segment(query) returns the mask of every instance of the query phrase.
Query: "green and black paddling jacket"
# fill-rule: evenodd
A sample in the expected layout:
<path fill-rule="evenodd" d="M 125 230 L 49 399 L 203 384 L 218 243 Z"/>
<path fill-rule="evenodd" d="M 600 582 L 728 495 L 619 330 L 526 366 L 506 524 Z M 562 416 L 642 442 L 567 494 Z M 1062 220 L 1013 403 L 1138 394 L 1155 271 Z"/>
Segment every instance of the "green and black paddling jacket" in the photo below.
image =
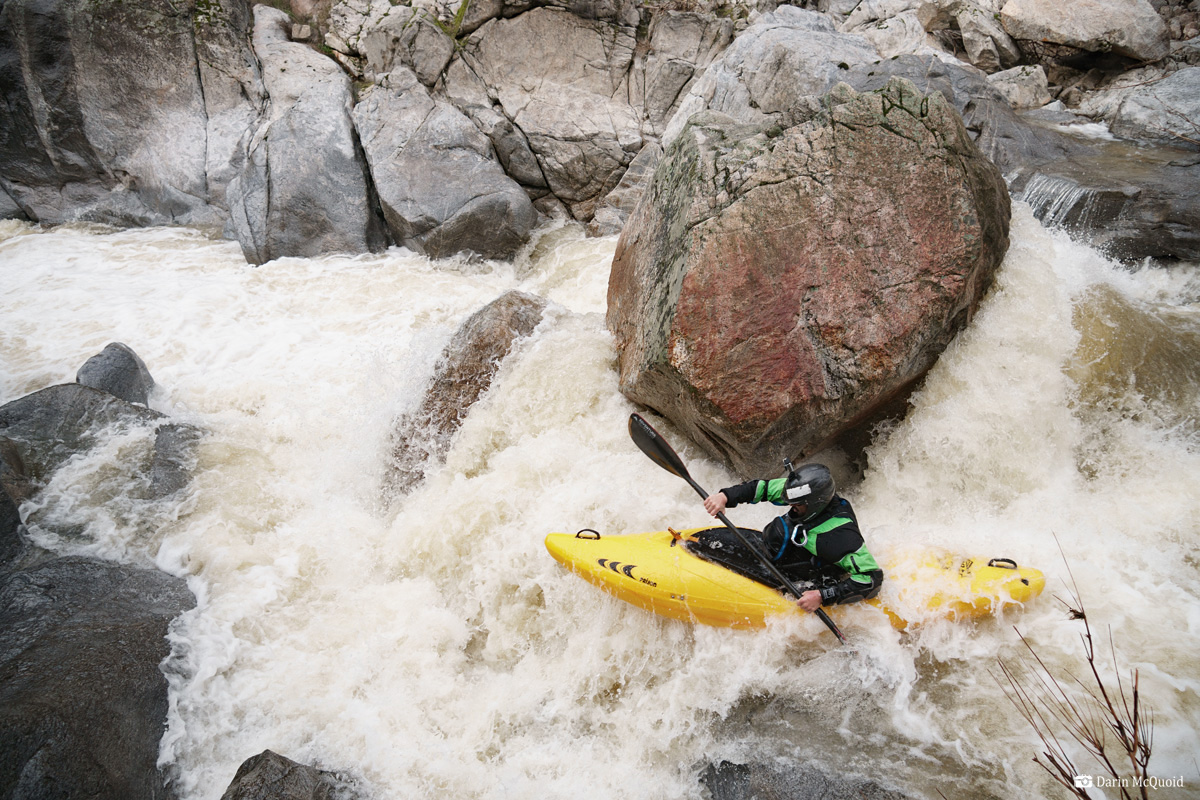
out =
<path fill-rule="evenodd" d="M 876 596 L 883 582 L 883 572 L 866 547 L 853 510 L 847 499 L 835 494 L 825 510 L 805 521 L 791 508 L 766 526 L 761 533 L 764 549 L 779 570 L 793 582 L 808 582 L 820 591 L 823 605 L 852 602 Z M 769 480 L 753 480 L 721 490 L 728 499 L 727 507 L 764 501 L 786 506 L 783 496 L 785 478 Z"/>

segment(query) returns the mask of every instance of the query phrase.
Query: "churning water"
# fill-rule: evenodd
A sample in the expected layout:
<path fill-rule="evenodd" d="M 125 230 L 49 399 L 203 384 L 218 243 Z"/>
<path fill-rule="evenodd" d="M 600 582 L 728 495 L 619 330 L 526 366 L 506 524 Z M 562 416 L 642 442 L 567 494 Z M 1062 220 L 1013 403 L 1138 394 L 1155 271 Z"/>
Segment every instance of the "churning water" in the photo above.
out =
<path fill-rule="evenodd" d="M 358 258 L 284 259 L 251 269 L 234 244 L 183 230 L 114 230 L 69 226 L 45 233 L 20 223 L 0 223 L 0 402 L 73 378 L 78 366 L 112 340 L 139 352 L 161 386 L 153 407 L 206 429 L 192 486 L 168 501 L 138 501 L 122 488 L 121 453 L 145 445 L 126 432 L 62 470 L 27 516 L 43 545 L 159 567 L 187 578 L 200 603 L 172 626 L 171 714 L 160 755 L 187 800 L 218 799 L 241 761 L 266 749 L 348 775 L 376 798 L 700 798 L 700 772 L 711 761 L 793 759 L 876 781 L 918 797 L 1056 797 L 1061 792 L 1031 760 L 1042 748 L 999 684 L 998 657 L 1015 663 L 1024 651 L 1015 625 L 1053 670 L 1083 675 L 1081 627 L 1051 595 L 1068 596 L 1068 562 L 1099 641 L 1105 675 L 1139 670 L 1141 699 L 1154 708 L 1152 775 L 1184 782 L 1153 797 L 1200 795 L 1200 272 L 1194 266 L 1124 270 L 1090 249 L 1046 230 L 1018 202 L 1011 251 L 979 313 L 933 369 L 905 420 L 879 432 L 862 476 L 842 475 L 874 553 L 886 567 L 932 548 L 1015 559 L 1048 573 L 1047 594 L 1029 607 L 974 625 L 936 621 L 901 635 L 869 608 L 848 609 L 839 619 L 855 647 L 843 650 L 815 619 L 795 617 L 756 633 L 701 628 L 661 619 L 611 598 L 558 567 L 542 546 L 546 532 L 592 527 L 609 534 L 698 525 L 708 521 L 693 490 L 646 459 L 626 437 L 629 403 L 616 391 L 615 354 L 602 317 L 614 239 L 584 239 L 576 227 L 548 228 L 514 265 L 429 260 L 398 251 Z M 391 424 L 419 402 L 441 348 L 466 316 L 512 287 L 550 299 L 545 321 L 503 365 L 490 392 L 471 410 L 445 462 L 414 492 L 390 506 L 380 496 Z M 687 446 L 667 423 L 657 423 L 710 490 L 740 480 Z M 741 525 L 762 525 L 772 512 L 753 506 L 730 514 Z"/>

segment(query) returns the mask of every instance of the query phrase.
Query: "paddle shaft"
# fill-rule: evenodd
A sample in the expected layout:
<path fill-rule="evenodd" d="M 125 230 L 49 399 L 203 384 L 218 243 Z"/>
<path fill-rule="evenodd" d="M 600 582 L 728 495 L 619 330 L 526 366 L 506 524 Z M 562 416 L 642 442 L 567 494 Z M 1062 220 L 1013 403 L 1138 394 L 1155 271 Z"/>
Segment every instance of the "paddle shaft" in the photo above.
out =
<path fill-rule="evenodd" d="M 663 468 L 688 482 L 703 499 L 709 495 L 690 475 L 682 460 L 670 445 L 637 413 L 631 415 L 629 425 L 630 435 L 636 445 L 649 457 Z M 717 518 L 734 533 L 745 547 L 757 557 L 760 561 L 798 600 L 802 594 L 787 577 L 752 543 L 741 532 L 723 513 L 718 513 Z M 847 639 L 837 626 L 819 606 L 814 612 L 842 644 L 848 644 Z"/>

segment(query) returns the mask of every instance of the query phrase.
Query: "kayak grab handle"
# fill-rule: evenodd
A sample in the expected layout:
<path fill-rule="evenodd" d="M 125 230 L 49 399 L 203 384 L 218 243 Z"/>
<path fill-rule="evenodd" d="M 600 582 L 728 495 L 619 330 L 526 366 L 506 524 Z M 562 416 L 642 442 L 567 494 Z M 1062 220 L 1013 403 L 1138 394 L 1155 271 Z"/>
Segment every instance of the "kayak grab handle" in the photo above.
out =
<path fill-rule="evenodd" d="M 597 530 L 585 528 L 580 530 L 575 534 L 575 538 L 579 539 L 598 540 L 601 538 L 601 534 Z M 584 535 L 586 534 L 592 534 L 590 535 Z"/>
<path fill-rule="evenodd" d="M 994 558 L 988 561 L 988 566 L 1014 570 L 1018 569 L 1018 566 L 1015 560 L 1007 558 Z"/>

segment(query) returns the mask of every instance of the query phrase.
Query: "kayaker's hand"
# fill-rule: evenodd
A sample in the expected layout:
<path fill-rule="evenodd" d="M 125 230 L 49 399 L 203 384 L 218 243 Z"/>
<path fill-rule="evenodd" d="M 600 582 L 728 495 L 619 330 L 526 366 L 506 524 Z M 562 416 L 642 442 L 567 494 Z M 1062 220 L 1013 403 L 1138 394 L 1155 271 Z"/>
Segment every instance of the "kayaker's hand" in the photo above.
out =
<path fill-rule="evenodd" d="M 705 498 L 703 505 L 710 515 L 716 517 L 725 510 L 728 500 L 724 492 L 717 492 Z"/>
<path fill-rule="evenodd" d="M 799 607 L 808 612 L 815 612 L 821 605 L 821 595 L 819 591 L 815 590 L 808 590 L 803 593 L 797 603 Z"/>

